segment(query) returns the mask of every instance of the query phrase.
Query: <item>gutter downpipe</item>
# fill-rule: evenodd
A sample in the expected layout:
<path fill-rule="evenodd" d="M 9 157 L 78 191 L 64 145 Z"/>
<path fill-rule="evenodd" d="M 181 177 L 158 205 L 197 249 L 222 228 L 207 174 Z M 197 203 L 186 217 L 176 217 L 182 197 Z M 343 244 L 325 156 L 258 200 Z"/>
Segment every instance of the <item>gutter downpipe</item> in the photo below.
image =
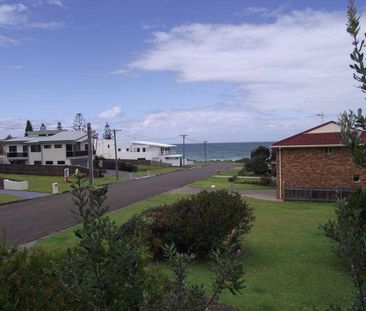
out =
<path fill-rule="evenodd" d="M 281 150 L 281 146 L 279 149 L 279 193 L 280 199 L 284 199 L 282 197 L 282 165 Z"/>

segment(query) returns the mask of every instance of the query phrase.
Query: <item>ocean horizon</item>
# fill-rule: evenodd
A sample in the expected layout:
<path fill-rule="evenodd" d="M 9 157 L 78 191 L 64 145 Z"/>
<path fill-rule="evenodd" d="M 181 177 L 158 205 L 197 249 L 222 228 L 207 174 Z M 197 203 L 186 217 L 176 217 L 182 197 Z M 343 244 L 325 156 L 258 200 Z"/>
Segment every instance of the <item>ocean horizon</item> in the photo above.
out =
<path fill-rule="evenodd" d="M 207 160 L 238 160 L 244 158 L 250 158 L 250 152 L 255 149 L 261 145 L 268 147 L 274 142 L 227 142 L 225 143 L 207 143 Z M 205 156 L 203 143 L 188 143 L 190 144 L 185 144 L 186 158 L 192 160 L 199 161 L 203 161 Z M 176 144 L 177 148 L 173 148 L 173 152 L 180 154 L 184 153 L 183 152 L 183 144 Z"/>

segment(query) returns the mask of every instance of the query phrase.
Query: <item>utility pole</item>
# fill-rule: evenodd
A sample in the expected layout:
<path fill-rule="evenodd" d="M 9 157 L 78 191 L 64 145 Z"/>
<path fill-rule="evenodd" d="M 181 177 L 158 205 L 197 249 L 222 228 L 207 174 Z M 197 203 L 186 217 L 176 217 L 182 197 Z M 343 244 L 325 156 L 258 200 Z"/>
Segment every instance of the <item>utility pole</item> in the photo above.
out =
<path fill-rule="evenodd" d="M 121 131 L 119 130 L 113 129 L 114 141 L 115 157 L 115 169 L 116 179 L 117 181 L 119 177 L 118 176 L 118 167 L 117 150 L 116 133 L 117 131 Z"/>
<path fill-rule="evenodd" d="M 183 166 L 184 166 L 186 161 L 185 160 L 185 140 L 186 136 L 189 136 L 186 134 L 182 134 L 178 136 L 181 136 L 183 139 Z"/>
<path fill-rule="evenodd" d="M 204 145 L 204 154 L 205 164 L 207 164 L 207 141 L 205 141 L 207 140 L 203 141 Z"/>
<path fill-rule="evenodd" d="M 88 158 L 89 176 L 89 186 L 92 187 L 93 187 L 94 183 L 94 172 L 93 161 L 93 145 L 92 132 L 90 123 L 87 123 L 87 127 L 88 145 Z"/>

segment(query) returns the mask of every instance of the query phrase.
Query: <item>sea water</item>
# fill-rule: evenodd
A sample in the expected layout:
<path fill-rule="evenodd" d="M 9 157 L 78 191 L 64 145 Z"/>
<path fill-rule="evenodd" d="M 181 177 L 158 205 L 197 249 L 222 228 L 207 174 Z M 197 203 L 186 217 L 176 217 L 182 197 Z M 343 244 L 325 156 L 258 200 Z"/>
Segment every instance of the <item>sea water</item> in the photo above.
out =
<path fill-rule="evenodd" d="M 262 145 L 266 147 L 270 146 L 272 142 L 232 142 L 230 143 L 207 143 L 206 147 L 207 151 L 207 160 L 238 160 L 244 158 L 250 158 L 251 151 Z M 186 158 L 193 160 L 200 161 L 204 160 L 205 155 L 205 151 L 204 144 L 199 144 L 185 144 Z M 177 144 L 177 147 L 172 150 L 178 154 L 183 154 L 183 147 L 181 144 Z"/>

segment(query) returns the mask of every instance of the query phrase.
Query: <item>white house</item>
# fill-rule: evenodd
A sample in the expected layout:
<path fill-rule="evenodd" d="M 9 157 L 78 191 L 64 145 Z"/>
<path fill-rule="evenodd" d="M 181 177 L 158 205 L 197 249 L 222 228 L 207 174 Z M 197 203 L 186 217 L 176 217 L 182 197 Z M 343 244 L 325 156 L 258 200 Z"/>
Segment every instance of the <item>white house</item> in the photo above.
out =
<path fill-rule="evenodd" d="M 128 145 L 124 145 L 117 142 L 117 158 L 123 160 L 148 160 L 153 161 L 158 163 L 162 163 L 169 164 L 173 166 L 181 166 L 183 163 L 182 154 L 176 154 L 170 149 L 176 147 L 176 145 L 167 144 L 144 141 L 133 141 Z M 115 148 L 113 140 L 107 140 L 101 139 L 97 140 L 95 148 L 96 150 L 96 155 L 103 157 L 107 159 L 115 159 Z"/>
<path fill-rule="evenodd" d="M 28 136 L 18 138 L 14 138 L 2 141 L 4 147 L 5 163 L 37 165 L 78 165 L 87 167 L 88 151 L 87 135 L 85 132 L 77 131 L 54 130 L 52 131 L 41 131 L 27 132 Z"/>

